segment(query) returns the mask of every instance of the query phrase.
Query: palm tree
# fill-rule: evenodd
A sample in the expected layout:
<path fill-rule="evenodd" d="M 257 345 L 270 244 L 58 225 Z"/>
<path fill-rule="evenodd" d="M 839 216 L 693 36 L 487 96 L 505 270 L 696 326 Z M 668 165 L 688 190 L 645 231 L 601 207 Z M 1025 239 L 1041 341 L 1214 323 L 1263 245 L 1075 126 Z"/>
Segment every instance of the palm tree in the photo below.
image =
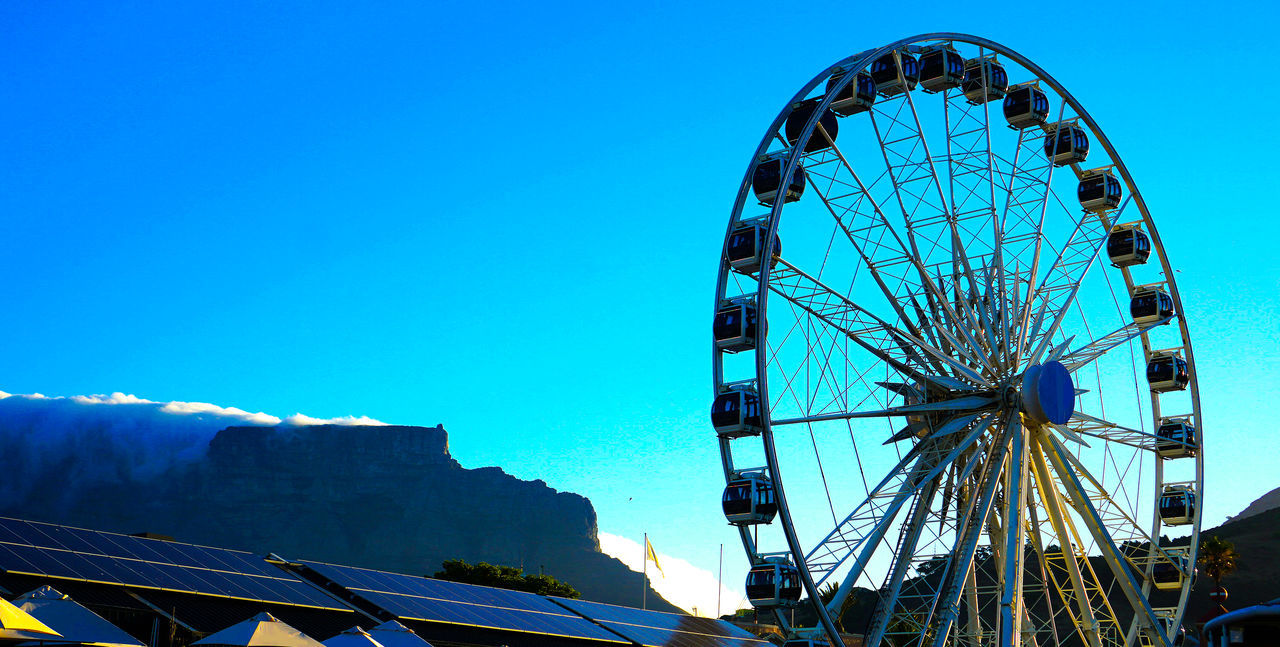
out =
<path fill-rule="evenodd" d="M 1200 567 L 1204 569 L 1205 573 L 1214 580 L 1216 589 L 1221 589 L 1221 580 L 1236 569 L 1239 556 L 1232 543 L 1215 536 L 1211 536 L 1201 541 L 1198 560 Z"/>
<path fill-rule="evenodd" d="M 838 586 L 835 582 L 831 582 L 819 590 L 819 598 L 824 605 L 829 604 L 834 598 L 838 590 Z M 842 616 L 850 607 L 855 597 L 851 595 L 845 599 L 839 612 L 835 614 L 834 623 L 838 631 L 845 633 L 842 623 Z"/>

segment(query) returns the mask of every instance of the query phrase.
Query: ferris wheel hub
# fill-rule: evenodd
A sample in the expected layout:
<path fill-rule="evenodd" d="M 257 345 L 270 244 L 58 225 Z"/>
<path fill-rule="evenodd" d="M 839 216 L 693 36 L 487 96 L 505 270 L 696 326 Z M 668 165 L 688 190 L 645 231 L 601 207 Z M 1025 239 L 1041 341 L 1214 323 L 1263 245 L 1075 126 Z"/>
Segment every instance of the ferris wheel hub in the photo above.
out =
<path fill-rule="evenodd" d="M 1066 424 L 1073 415 L 1075 407 L 1075 388 L 1070 373 L 1063 364 L 1057 361 L 1049 361 L 1042 364 L 1030 366 L 1022 376 L 1021 387 L 1021 411 L 1029 418 L 1042 424 Z"/>

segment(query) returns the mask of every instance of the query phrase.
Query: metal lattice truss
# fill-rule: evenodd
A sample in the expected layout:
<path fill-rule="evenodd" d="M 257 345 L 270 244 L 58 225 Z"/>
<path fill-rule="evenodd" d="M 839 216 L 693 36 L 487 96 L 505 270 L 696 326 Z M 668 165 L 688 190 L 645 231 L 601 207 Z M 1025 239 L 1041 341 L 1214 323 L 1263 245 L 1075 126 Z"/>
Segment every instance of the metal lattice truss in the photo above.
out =
<path fill-rule="evenodd" d="M 1159 498 L 1174 469 L 1197 494 L 1202 482 L 1202 454 L 1162 454 L 1158 429 L 1166 419 L 1199 423 L 1198 385 L 1179 295 L 1148 210 L 1123 164 L 1093 120 L 1057 82 L 1022 56 L 987 40 L 955 34 L 933 34 L 900 41 L 844 60 L 811 81 L 776 119 L 749 167 L 728 232 L 750 222 L 768 226 L 759 270 L 741 273 L 722 261 L 716 302 L 753 293 L 762 329 L 749 366 L 718 348 L 713 355 L 715 386 L 749 383 L 758 389 L 765 422 L 762 435 L 720 439 L 726 476 L 740 463 L 766 464 L 780 511 L 772 524 L 739 526 L 747 555 L 758 565 L 768 547 L 789 554 L 818 616 L 817 627 L 795 627 L 781 608 L 776 621 L 794 635 L 862 633 L 868 646 L 1170 646 L 1191 585 L 1199 523 L 1198 506 L 1186 519 L 1187 545 L 1164 544 Z M 820 117 L 855 75 L 883 57 L 903 70 L 903 59 L 953 47 L 971 61 L 998 61 L 1051 98 L 1052 112 L 1037 126 L 1009 128 L 999 100 L 983 101 L 957 86 L 929 92 L 886 90 L 867 111 L 843 117 L 834 133 Z M 1055 166 L 1044 144 L 1058 123 L 1085 127 L 1095 146 L 1092 168 L 1115 169 L 1126 189 L 1123 203 L 1083 210 L 1074 189 L 1088 171 L 1077 158 Z M 1151 264 L 1108 268 L 1108 236 L 1127 211 L 1152 240 Z M 774 200 L 755 212 L 751 181 L 758 162 L 783 159 L 783 187 L 802 167 L 807 181 L 800 201 Z M 1149 385 L 1145 368 L 1159 339 L 1175 341 L 1161 350 L 1186 360 L 1190 379 L 1184 390 L 1168 394 Z M 1039 408 L 1039 370 L 1059 363 L 1074 390 L 1071 412 L 1054 423 Z M 1139 275 L 1171 294 L 1175 313 L 1135 321 L 1128 309 Z M 875 603 L 865 627 L 841 627 L 841 614 L 871 590 Z M 798 133 L 786 121 L 803 99 L 819 103 Z M 985 65 L 971 82 L 994 83 Z M 832 73 L 843 77 L 824 93 Z"/>

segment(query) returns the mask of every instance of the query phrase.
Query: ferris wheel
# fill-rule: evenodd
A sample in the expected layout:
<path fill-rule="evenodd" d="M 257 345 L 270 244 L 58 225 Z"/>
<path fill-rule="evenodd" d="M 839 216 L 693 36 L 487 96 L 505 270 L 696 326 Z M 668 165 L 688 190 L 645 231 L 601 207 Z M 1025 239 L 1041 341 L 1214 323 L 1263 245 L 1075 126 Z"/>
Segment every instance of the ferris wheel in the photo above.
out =
<path fill-rule="evenodd" d="M 1195 572 L 1203 482 L 1200 411 L 1193 353 L 1174 273 L 1138 187 L 1096 122 L 1064 87 L 1030 60 L 990 40 L 962 34 L 936 33 L 907 38 L 844 59 L 815 76 L 787 103 L 755 150 L 733 207 L 720 262 L 713 327 L 714 424 L 727 483 L 722 505 L 751 562 L 745 593 L 757 610 L 771 610 L 792 644 L 848 644 L 842 634 L 861 634 L 869 647 L 1013 646 L 1170 647 L 1176 643 Z"/>

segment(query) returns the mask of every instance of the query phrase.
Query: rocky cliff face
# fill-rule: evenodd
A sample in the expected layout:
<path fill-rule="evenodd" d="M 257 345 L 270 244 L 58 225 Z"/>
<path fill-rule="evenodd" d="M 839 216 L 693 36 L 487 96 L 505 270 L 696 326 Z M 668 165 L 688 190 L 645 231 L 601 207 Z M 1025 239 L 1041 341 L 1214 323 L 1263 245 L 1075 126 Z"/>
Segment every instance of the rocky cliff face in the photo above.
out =
<path fill-rule="evenodd" d="M 147 531 L 169 535 L 183 541 L 416 574 L 433 574 L 444 560 L 456 558 L 525 567 L 526 573 L 544 571 L 572 584 L 590 600 L 639 606 L 642 577 L 599 551 L 595 512 L 587 498 L 553 490 L 541 481 L 520 481 L 495 467 L 464 469 L 449 455 L 447 434 L 442 427 L 324 425 L 300 427 L 227 427 L 214 436 L 203 459 L 178 464 L 158 475 L 123 475 L 119 481 L 79 485 L 58 482 L 57 473 L 39 475 L 42 487 L 28 488 L 23 498 L 0 501 L 0 515 L 124 532 Z M 649 590 L 649 607 L 661 599 Z"/>

